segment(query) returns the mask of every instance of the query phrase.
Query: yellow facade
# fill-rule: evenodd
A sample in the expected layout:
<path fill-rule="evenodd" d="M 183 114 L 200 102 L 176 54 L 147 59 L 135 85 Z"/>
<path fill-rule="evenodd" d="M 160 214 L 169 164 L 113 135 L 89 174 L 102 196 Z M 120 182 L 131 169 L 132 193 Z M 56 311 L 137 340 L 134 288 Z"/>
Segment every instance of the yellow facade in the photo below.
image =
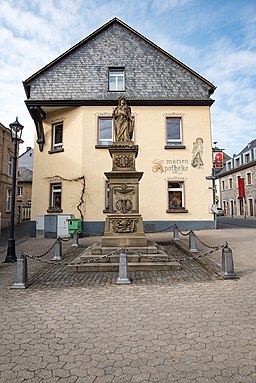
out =
<path fill-rule="evenodd" d="M 210 115 L 210 110 L 208 106 L 131 106 L 132 112 L 135 118 L 134 143 L 140 147 L 136 161 L 136 170 L 144 172 L 140 185 L 140 211 L 145 222 L 160 222 L 167 227 L 170 223 L 200 221 L 202 228 L 213 226 L 213 216 L 209 211 L 209 206 L 212 202 L 211 182 L 206 180 L 207 176 L 211 175 L 212 161 Z M 85 201 L 81 206 L 84 222 L 91 223 L 100 222 L 104 223 L 106 217 L 105 208 L 105 172 L 111 171 L 112 161 L 107 148 L 97 148 L 98 117 L 111 117 L 113 110 L 113 106 L 82 106 L 59 109 L 55 112 L 48 113 L 43 122 L 45 137 L 44 150 L 40 153 L 36 144 L 35 148 L 32 203 L 32 220 L 36 220 L 37 216 L 49 214 L 50 182 L 60 180 L 62 184 L 62 214 L 74 214 L 76 218 L 82 218 L 77 208 L 81 200 L 81 194 L 83 187 L 83 180 L 78 178 L 84 176 L 86 185 L 83 197 Z M 166 117 L 181 117 L 182 123 L 183 149 L 165 149 L 166 141 Z M 184 183 L 184 203 L 187 213 L 168 212 L 168 181 L 179 181 Z M 63 147 L 64 151 L 50 154 L 52 142 L 52 124 L 63 121 Z M 203 166 L 194 168 L 191 164 L 193 145 L 197 138 L 201 138 L 203 143 Z"/>

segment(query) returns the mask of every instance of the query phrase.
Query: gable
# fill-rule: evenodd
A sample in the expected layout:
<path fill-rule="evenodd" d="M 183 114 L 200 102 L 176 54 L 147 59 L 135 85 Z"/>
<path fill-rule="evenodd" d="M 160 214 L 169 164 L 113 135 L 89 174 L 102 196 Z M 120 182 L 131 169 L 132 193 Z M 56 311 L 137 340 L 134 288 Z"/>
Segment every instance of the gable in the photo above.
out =
<path fill-rule="evenodd" d="M 24 83 L 26 89 L 30 89 L 29 100 L 116 100 L 120 95 L 124 95 L 129 100 L 207 100 L 215 88 L 212 84 L 142 36 L 115 18 L 114 20 L 82 42 L 28 79 Z M 110 67 L 125 67 L 125 92 L 109 92 L 108 87 L 108 71 Z"/>

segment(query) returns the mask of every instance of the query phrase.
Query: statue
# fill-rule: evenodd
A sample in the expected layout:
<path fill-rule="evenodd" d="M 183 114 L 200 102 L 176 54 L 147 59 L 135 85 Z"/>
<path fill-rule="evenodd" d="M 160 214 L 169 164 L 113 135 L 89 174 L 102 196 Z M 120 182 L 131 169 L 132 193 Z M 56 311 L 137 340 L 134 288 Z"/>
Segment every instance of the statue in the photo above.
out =
<path fill-rule="evenodd" d="M 125 97 L 121 96 L 118 100 L 118 105 L 114 110 L 112 115 L 113 119 L 113 123 L 115 135 L 115 141 L 120 142 L 130 142 L 132 139 L 134 127 L 134 120 L 132 116 L 131 115 L 131 108 L 127 106 L 126 102 Z"/>
<path fill-rule="evenodd" d="M 203 166 L 202 154 L 203 152 L 203 139 L 201 138 L 197 138 L 195 142 L 193 144 L 192 158 L 191 165 L 196 168 L 199 168 Z"/>

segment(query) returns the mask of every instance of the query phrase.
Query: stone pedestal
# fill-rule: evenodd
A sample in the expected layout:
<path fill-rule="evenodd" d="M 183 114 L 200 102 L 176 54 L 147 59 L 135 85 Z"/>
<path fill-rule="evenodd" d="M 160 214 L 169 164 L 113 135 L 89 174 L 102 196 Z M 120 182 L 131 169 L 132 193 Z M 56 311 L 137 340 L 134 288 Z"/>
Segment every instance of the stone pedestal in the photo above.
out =
<path fill-rule="evenodd" d="M 102 238 L 102 246 L 109 247 L 143 247 L 147 246 L 147 239 L 144 232 L 143 218 L 139 213 L 139 181 L 144 173 L 137 172 L 135 166 L 135 159 L 138 153 L 138 146 L 131 142 L 114 142 L 109 151 L 112 158 L 112 171 L 104 173 L 109 181 L 109 213 L 106 218 L 104 235 Z"/>

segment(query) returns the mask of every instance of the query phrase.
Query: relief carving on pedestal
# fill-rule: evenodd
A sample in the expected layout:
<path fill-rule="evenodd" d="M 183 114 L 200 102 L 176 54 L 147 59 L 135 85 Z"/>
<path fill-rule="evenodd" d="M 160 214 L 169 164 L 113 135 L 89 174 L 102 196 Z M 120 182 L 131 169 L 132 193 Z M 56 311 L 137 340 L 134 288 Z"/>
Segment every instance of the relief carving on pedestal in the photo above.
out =
<path fill-rule="evenodd" d="M 130 218 L 126 219 L 122 218 L 119 219 L 117 218 L 115 219 L 110 219 L 111 224 L 112 222 L 113 232 L 116 233 L 131 233 L 136 231 L 137 229 L 137 227 L 138 219 Z"/>
<path fill-rule="evenodd" d="M 133 156 L 131 155 L 119 155 L 114 158 L 114 164 L 116 167 L 123 168 L 130 168 L 134 166 L 133 160 Z"/>
<path fill-rule="evenodd" d="M 113 202 L 115 209 L 120 213 L 126 214 L 131 212 L 133 208 L 133 195 L 135 194 L 135 190 L 134 187 L 129 187 L 125 184 L 118 187 L 115 187 L 113 191 L 114 197 L 115 195 Z"/>
<path fill-rule="evenodd" d="M 119 199 L 116 203 L 116 207 L 117 211 L 124 213 L 124 214 L 127 213 L 131 212 L 132 208 L 132 201 L 129 199 Z"/>

